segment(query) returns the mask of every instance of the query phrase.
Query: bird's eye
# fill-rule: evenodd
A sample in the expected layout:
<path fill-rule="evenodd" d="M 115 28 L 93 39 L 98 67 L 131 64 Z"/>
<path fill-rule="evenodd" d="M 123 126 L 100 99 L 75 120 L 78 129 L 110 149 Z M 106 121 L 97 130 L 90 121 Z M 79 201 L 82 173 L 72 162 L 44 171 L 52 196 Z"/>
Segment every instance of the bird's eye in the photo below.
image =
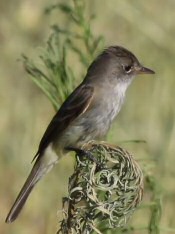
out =
<path fill-rule="evenodd" d="M 124 70 L 126 73 L 130 73 L 132 69 L 132 66 L 128 65 L 129 66 L 123 66 Z"/>

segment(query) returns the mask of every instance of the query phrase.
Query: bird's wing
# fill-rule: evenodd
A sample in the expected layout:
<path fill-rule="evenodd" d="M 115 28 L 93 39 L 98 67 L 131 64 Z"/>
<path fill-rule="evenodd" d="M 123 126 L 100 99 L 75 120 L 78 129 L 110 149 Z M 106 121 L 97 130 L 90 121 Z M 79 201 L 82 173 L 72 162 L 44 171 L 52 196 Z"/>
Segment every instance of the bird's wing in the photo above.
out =
<path fill-rule="evenodd" d="M 34 160 L 37 156 L 41 156 L 46 148 L 49 144 L 51 142 L 63 132 L 69 125 L 73 120 L 86 111 L 90 104 L 93 98 L 94 90 L 93 86 L 87 85 L 79 85 L 73 92 L 66 100 L 53 118 L 47 128 L 40 142 L 39 148 L 37 153 L 34 158 Z"/>
<path fill-rule="evenodd" d="M 27 199 L 35 185 L 41 178 L 44 175 L 51 169 L 51 165 L 44 165 L 44 161 L 40 160 L 46 148 L 49 144 L 51 142 L 63 132 L 75 118 L 79 116 L 87 110 L 92 101 L 94 92 L 94 88 L 90 86 L 80 85 L 68 98 L 63 104 L 54 117 L 46 130 L 42 139 L 41 140 L 38 151 L 34 158 L 37 158 L 34 165 L 32 170 L 27 179 L 19 194 L 14 203 L 6 219 L 6 223 L 12 222 L 16 219 L 23 207 Z"/>

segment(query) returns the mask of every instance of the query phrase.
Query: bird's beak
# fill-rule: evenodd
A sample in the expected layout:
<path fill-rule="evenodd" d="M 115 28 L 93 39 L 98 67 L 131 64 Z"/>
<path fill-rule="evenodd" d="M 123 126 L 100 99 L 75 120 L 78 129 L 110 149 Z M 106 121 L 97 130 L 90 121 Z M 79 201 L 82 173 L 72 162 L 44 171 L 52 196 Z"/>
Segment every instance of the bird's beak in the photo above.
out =
<path fill-rule="evenodd" d="M 135 69 L 136 74 L 154 74 L 156 73 L 152 70 L 148 68 L 141 66 L 137 67 Z"/>

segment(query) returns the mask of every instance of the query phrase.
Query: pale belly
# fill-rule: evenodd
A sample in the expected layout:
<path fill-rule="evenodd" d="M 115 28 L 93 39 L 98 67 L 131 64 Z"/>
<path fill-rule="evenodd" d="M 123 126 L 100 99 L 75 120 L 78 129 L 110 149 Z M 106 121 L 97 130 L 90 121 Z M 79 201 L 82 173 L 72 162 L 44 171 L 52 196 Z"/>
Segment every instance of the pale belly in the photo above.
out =
<path fill-rule="evenodd" d="M 61 148 L 61 152 L 65 147 L 73 146 L 71 147 L 81 147 L 83 144 L 92 140 L 96 140 L 100 139 L 103 140 L 108 131 L 110 127 L 112 122 L 119 112 L 123 104 L 126 90 L 131 81 L 123 84 L 123 83 L 114 87 L 112 85 L 110 88 L 110 92 L 106 92 L 102 89 L 102 94 L 98 100 L 97 105 L 93 105 L 93 107 L 75 119 L 70 125 L 63 133 L 62 135 L 58 137 L 57 141 L 54 142 L 54 147 L 57 153 Z M 106 89 L 106 87 L 103 88 Z M 103 95 L 106 94 L 106 96 Z"/>
<path fill-rule="evenodd" d="M 67 129 L 62 136 L 58 139 L 57 144 L 59 148 L 71 146 L 77 147 L 81 147 L 83 144 L 92 140 L 102 139 L 103 140 L 109 129 L 113 120 L 116 116 L 120 110 L 122 103 L 123 102 L 111 102 L 114 104 L 104 102 L 106 104 L 102 104 L 94 108 L 81 115 L 75 120 L 72 123 Z"/>

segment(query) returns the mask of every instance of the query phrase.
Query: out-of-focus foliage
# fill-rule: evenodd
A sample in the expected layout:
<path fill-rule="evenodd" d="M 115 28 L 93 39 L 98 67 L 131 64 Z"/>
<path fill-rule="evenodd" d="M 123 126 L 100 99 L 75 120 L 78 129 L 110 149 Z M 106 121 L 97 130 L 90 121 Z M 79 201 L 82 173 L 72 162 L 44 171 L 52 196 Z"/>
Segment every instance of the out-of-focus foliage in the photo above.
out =
<path fill-rule="evenodd" d="M 93 20 L 93 14 L 88 20 L 85 15 L 85 11 L 86 1 L 73 0 L 73 7 L 69 4 L 63 3 L 59 3 L 48 7 L 45 11 L 47 14 L 52 12 L 54 10 L 60 10 L 69 18 L 71 23 L 70 28 L 76 26 L 76 31 L 74 32 L 57 24 L 51 27 L 53 31 L 48 39 L 46 48 L 43 49 L 43 53 L 39 56 L 43 66 L 42 68 L 38 68 L 38 64 L 36 64 L 25 55 L 23 55 L 23 60 L 24 66 L 27 72 L 36 85 L 44 92 L 51 102 L 56 110 L 73 90 L 77 82 L 81 77 L 80 75 L 76 77 L 74 75 L 74 71 L 69 65 L 67 61 L 69 56 L 76 56 L 79 58 L 80 62 L 79 66 L 84 65 L 86 69 L 96 53 L 100 47 L 103 37 L 99 36 L 95 37 L 92 32 L 89 21 Z M 79 43 L 81 43 L 84 50 L 80 49 Z"/>
<path fill-rule="evenodd" d="M 125 105 L 108 135 L 108 140 L 122 145 L 139 158 L 154 175 L 153 180 L 149 175 L 148 186 L 151 191 L 155 188 L 155 194 L 152 205 L 153 209 L 162 208 L 161 222 L 159 228 L 154 225 L 160 217 L 155 209 L 156 215 L 152 220 L 150 233 L 174 233 L 174 197 L 175 193 L 174 182 L 175 171 L 174 166 L 175 161 L 174 157 L 175 151 L 174 141 L 175 137 L 174 117 L 175 111 L 174 104 L 175 94 L 174 89 L 175 85 L 174 74 L 174 39 L 175 35 L 174 26 L 174 10 L 175 4 L 173 0 L 163 1 L 154 0 L 149 2 L 143 1 L 89 0 L 86 5 L 86 17 L 96 14 L 96 19 L 91 23 L 93 35 L 104 35 L 106 45 L 115 44 L 123 45 L 135 53 L 145 65 L 155 70 L 156 74 L 154 78 L 143 76 L 135 80 L 128 92 Z M 61 25 L 75 34 L 79 34 L 79 30 L 76 26 L 72 26 L 71 18 L 66 16 L 60 11 L 55 10 L 50 14 L 45 14 L 45 9 L 50 7 L 51 1 L 37 1 L 18 0 L 9 2 L 0 1 L 0 45 L 1 49 L 0 68 L 0 103 L 1 107 L 0 124 L 0 161 L 0 181 L 1 185 L 0 200 L 0 232 L 5 234 L 16 233 L 55 233 L 57 222 L 55 210 L 56 205 L 61 208 L 61 198 L 67 194 L 67 182 L 73 168 L 73 157 L 68 157 L 61 161 L 57 167 L 38 187 L 33 193 L 18 220 L 13 225 L 5 225 L 3 221 L 13 201 L 25 179 L 31 167 L 30 162 L 37 149 L 38 143 L 46 127 L 54 113 L 53 108 L 39 89 L 29 80 L 20 63 L 16 61 L 23 52 L 29 58 L 38 55 L 45 42 L 50 34 L 50 25 Z M 84 75 L 86 71 L 78 57 L 71 52 L 67 63 L 74 71 L 75 80 Z M 138 211 L 134 216 L 132 221 L 138 225 L 143 222 L 144 229 L 150 216 L 149 209 L 145 208 Z M 75 39 L 75 44 L 81 53 L 85 49 L 81 42 Z M 145 140 L 146 143 L 135 144 L 126 142 L 134 139 Z M 149 192 L 144 195 L 144 204 L 151 199 Z M 162 205 L 160 201 L 160 190 L 162 191 Z M 41 65 L 41 61 L 36 57 L 36 61 Z M 91 61 L 91 56 L 85 65 Z M 155 175 L 159 182 L 158 187 Z M 65 2 L 60 0 L 59 4 Z M 152 165 L 156 166 L 149 169 Z"/>

